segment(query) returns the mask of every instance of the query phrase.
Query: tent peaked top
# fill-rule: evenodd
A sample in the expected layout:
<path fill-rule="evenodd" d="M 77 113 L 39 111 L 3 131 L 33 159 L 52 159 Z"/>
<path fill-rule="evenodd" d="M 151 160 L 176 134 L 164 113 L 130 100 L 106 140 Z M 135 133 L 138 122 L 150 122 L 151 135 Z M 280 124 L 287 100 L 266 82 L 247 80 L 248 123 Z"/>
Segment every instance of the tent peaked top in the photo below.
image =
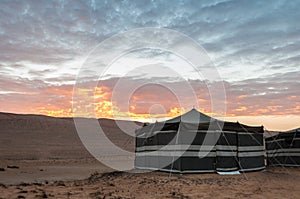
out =
<path fill-rule="evenodd" d="M 166 121 L 166 123 L 175 123 L 179 122 L 190 123 L 208 123 L 215 119 L 205 114 L 200 112 L 194 108 L 189 111 L 185 113 L 182 115 L 176 117 L 172 119 Z"/>

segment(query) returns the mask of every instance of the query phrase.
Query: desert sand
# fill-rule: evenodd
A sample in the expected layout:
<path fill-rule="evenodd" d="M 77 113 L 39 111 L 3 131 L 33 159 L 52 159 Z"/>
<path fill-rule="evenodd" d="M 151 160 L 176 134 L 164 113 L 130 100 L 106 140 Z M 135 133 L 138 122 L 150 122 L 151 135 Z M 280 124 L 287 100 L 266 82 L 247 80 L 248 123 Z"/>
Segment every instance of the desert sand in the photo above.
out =
<path fill-rule="evenodd" d="M 90 155 L 81 142 L 76 132 L 73 120 L 69 118 L 56 118 L 44 116 L 0 113 L 0 198 L 284 198 L 298 198 L 300 194 L 300 168 L 268 167 L 265 171 L 245 173 L 238 175 L 198 174 L 173 174 L 161 172 L 144 172 L 133 170 L 126 172 L 117 172 L 104 165 Z M 110 139 L 117 145 L 128 151 L 134 151 L 134 139 L 124 133 L 118 128 L 113 120 L 99 119 L 101 124 Z M 116 157 L 112 156 L 102 158 L 110 158 L 127 167 L 133 167 L 133 157 Z M 122 121 L 132 132 L 136 126 L 132 126 L 130 122 Z"/>
<path fill-rule="evenodd" d="M 299 169 L 270 168 L 262 172 L 253 172 L 240 175 L 224 176 L 216 174 L 187 174 L 183 175 L 158 172 L 144 173 L 132 173 L 114 172 L 101 174 L 96 173 L 84 180 L 76 180 L 35 183 L 28 184 L 24 183 L 16 185 L 0 185 L 1 198 L 35 198 L 299 198 L 300 191 L 299 189 L 300 173 Z"/>

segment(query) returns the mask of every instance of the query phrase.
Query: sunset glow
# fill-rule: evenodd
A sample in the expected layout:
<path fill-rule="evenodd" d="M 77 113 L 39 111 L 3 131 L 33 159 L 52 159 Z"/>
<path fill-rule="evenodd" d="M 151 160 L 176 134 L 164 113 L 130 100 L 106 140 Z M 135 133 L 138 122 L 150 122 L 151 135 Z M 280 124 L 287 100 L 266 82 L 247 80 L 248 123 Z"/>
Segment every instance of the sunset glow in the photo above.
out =
<path fill-rule="evenodd" d="M 82 114 L 86 117 L 92 117 L 95 113 L 97 118 L 127 119 L 145 122 L 153 122 L 157 120 L 162 120 L 175 117 L 188 111 L 194 107 L 180 107 L 175 98 L 172 101 L 172 93 L 166 92 L 162 93 L 162 88 L 153 86 L 151 88 L 153 92 L 149 92 L 148 88 L 142 89 L 133 95 L 130 102 L 129 107 L 123 107 L 122 105 L 114 104 L 112 100 L 112 89 L 107 86 L 96 87 L 94 94 L 87 92 L 87 98 L 94 98 L 94 104 L 90 105 L 94 111 L 92 115 L 89 111 Z M 295 128 L 299 125 L 300 99 L 296 96 L 287 96 L 284 100 L 288 104 L 280 103 L 276 100 L 263 103 L 264 96 L 260 96 L 256 97 L 255 101 L 262 101 L 262 104 L 253 104 L 247 100 L 251 95 L 243 97 L 228 95 L 227 110 L 225 117 L 227 121 L 238 121 L 250 125 L 263 125 L 270 130 L 285 130 Z M 45 88 L 45 93 L 58 97 L 58 101 L 53 101 L 45 96 L 43 101 L 35 101 L 37 95 L 33 95 L 27 96 L 26 106 L 16 106 L 13 101 L 2 102 L 1 106 L 4 112 L 8 112 L 32 114 L 39 114 L 57 117 L 73 117 L 72 108 L 72 86 L 59 86 L 55 87 Z M 199 100 L 199 110 L 209 115 L 214 116 L 210 113 L 209 100 L 204 98 L 204 92 Z M 157 104 L 161 104 L 164 109 L 156 108 L 150 108 Z M 104 80 L 101 84 L 105 84 Z M 147 95 L 144 92 L 148 91 Z"/>

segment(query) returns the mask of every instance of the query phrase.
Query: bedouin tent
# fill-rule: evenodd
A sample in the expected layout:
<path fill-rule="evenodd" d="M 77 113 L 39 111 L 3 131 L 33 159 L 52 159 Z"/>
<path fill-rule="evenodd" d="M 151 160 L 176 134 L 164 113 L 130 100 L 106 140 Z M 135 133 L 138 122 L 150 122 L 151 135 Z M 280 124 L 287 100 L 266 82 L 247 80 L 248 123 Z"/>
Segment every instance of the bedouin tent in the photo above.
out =
<path fill-rule="evenodd" d="M 268 165 L 289 166 L 300 166 L 300 128 L 285 132 L 280 132 L 276 135 L 269 137 L 265 139 L 267 152 L 267 161 Z"/>
<path fill-rule="evenodd" d="M 185 173 L 211 172 L 220 171 L 248 171 L 261 170 L 265 168 L 264 159 L 264 150 L 263 127 L 252 127 L 237 123 L 221 121 L 208 116 L 194 109 L 178 117 L 162 122 L 153 123 L 136 130 L 136 149 L 135 168 L 140 169 L 146 169 Z"/>

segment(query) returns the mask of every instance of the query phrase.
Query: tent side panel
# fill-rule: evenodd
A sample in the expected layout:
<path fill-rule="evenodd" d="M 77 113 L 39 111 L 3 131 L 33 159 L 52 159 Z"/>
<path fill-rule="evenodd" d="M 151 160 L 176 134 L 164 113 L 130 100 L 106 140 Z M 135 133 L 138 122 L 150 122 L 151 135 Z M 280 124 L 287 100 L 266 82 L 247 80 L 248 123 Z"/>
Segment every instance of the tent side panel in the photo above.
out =
<path fill-rule="evenodd" d="M 193 173 L 202 172 L 214 172 L 215 170 L 215 157 L 205 157 L 201 158 L 199 157 L 195 157 L 183 156 L 185 157 L 181 157 L 181 168 L 182 172 L 189 172 Z"/>
<path fill-rule="evenodd" d="M 264 146 L 263 135 L 264 134 L 260 133 L 239 132 L 238 135 L 238 152 L 240 171 L 252 171 L 265 169 L 264 154 Z"/>
<path fill-rule="evenodd" d="M 217 140 L 218 136 L 218 132 L 211 132 L 202 128 L 199 129 L 199 125 L 197 124 L 185 123 L 181 123 L 179 130 L 179 145 L 184 153 L 181 158 L 181 171 L 184 173 L 195 173 L 210 172 L 214 172 L 215 170 L 216 154 L 215 147 Z"/>
<path fill-rule="evenodd" d="M 296 132 L 292 133 L 283 133 L 266 139 L 267 151 L 267 161 L 269 165 L 290 166 L 300 166 L 300 135 L 299 133 L 295 134 Z"/>
<path fill-rule="evenodd" d="M 277 139 L 277 136 L 273 136 L 266 139 L 267 158 L 267 164 L 270 165 L 281 165 L 285 164 L 285 158 L 286 160 L 285 154 L 280 154 L 279 156 L 278 150 L 280 150 L 286 148 L 286 143 L 284 139 Z"/>
<path fill-rule="evenodd" d="M 141 128 L 136 130 L 135 133 L 136 136 L 135 141 L 135 157 L 134 166 L 135 168 L 139 167 L 143 167 L 145 166 L 145 162 L 146 162 L 144 157 L 140 156 L 138 156 L 139 151 L 136 149 L 143 148 L 144 146 L 144 144 L 146 140 L 146 138 L 147 137 L 143 136 L 143 130 L 147 127 L 143 127 Z"/>
<path fill-rule="evenodd" d="M 140 169 L 163 170 L 180 170 L 180 163 L 179 159 L 178 152 L 176 148 L 163 148 L 169 146 L 176 146 L 176 139 L 178 124 L 169 124 L 166 126 L 161 125 L 160 123 L 156 123 L 151 129 L 148 126 L 141 129 L 137 135 L 136 142 L 136 154 L 135 167 Z"/>
<path fill-rule="evenodd" d="M 236 132 L 230 132 L 228 131 L 226 132 L 222 131 L 217 143 L 216 148 L 216 170 L 219 171 L 233 171 L 238 170 L 237 151 L 237 136 Z"/>

